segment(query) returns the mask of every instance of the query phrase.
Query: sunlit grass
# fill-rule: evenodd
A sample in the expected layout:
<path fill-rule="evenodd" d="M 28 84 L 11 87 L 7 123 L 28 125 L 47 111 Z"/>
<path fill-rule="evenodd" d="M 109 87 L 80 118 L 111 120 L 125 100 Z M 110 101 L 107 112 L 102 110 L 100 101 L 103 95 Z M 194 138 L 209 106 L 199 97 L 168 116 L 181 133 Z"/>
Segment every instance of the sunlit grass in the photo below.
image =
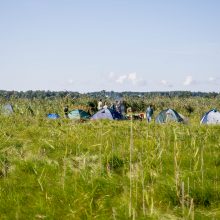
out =
<path fill-rule="evenodd" d="M 125 219 L 179 219 L 183 217 L 187 219 L 220 219 L 220 135 L 220 126 L 201 126 L 193 120 L 190 125 L 177 124 L 157 125 L 153 123 L 147 125 L 145 121 L 98 121 L 79 123 L 64 119 L 54 120 L 45 119 L 43 115 L 33 117 L 29 116 L 25 117 L 19 114 L 8 117 L 0 116 L 0 219 Z"/>

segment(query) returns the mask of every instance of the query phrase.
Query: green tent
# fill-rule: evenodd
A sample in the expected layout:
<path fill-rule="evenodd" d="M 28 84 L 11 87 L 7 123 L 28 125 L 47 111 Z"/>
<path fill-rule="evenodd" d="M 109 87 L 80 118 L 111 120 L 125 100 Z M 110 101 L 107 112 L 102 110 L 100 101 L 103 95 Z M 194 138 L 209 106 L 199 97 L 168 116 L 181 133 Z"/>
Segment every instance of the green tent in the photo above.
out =
<path fill-rule="evenodd" d="M 89 119 L 90 117 L 90 115 L 86 112 L 82 110 L 78 109 L 74 110 L 71 110 L 73 111 L 69 112 L 68 116 L 71 120 L 72 119 L 78 120 L 77 119 L 79 120 L 80 119 Z"/>
<path fill-rule="evenodd" d="M 173 122 L 184 122 L 184 118 L 174 110 L 172 109 L 168 109 L 161 111 L 158 115 L 155 120 L 156 120 L 156 123 L 160 123 Z"/>

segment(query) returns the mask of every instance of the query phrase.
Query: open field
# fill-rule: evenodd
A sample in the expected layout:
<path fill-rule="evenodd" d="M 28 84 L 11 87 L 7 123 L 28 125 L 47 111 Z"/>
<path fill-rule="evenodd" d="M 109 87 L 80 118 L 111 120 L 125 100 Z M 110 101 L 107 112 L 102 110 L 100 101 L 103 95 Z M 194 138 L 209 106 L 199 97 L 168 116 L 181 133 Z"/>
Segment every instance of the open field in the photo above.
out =
<path fill-rule="evenodd" d="M 209 102 L 201 108 L 198 107 L 202 100 L 187 101 L 191 103 L 197 103 L 194 111 L 190 116 L 190 125 L 176 124 L 157 125 L 153 123 L 147 125 L 145 121 L 91 121 L 80 123 L 65 119 L 49 120 L 43 117 L 44 107 L 36 104 L 36 109 L 40 112 L 34 118 L 26 113 L 17 113 L 8 117 L 0 116 L 0 219 L 183 219 L 220 219 L 220 126 L 199 126 L 200 112 L 208 110 L 209 106 L 213 106 L 214 100 Z M 183 109 L 184 102 L 174 102 L 175 108 Z M 54 109 L 55 104 L 48 107 Z"/>

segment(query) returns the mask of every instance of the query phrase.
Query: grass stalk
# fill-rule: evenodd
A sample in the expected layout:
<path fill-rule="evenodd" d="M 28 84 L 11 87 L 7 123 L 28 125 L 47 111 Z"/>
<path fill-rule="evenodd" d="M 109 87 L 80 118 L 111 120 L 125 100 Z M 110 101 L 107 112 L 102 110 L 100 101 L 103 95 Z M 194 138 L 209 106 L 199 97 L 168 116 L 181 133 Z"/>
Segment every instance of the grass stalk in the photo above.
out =
<path fill-rule="evenodd" d="M 182 205 L 182 215 L 184 218 L 185 212 L 185 203 L 184 205 L 185 201 L 185 195 L 184 182 L 182 182 L 181 187 L 181 192 L 182 196 L 181 194 L 182 198 L 182 203 L 181 201 Z"/>
<path fill-rule="evenodd" d="M 133 120 L 131 117 L 130 128 L 130 148 L 129 153 L 130 151 L 129 156 L 129 162 L 130 178 L 130 185 L 129 200 L 129 217 L 133 216 L 132 215 L 133 206 L 131 205 L 133 205 L 132 202 L 132 174 L 133 176 L 132 172 L 133 168 L 132 170 L 132 162 L 133 146 Z"/>

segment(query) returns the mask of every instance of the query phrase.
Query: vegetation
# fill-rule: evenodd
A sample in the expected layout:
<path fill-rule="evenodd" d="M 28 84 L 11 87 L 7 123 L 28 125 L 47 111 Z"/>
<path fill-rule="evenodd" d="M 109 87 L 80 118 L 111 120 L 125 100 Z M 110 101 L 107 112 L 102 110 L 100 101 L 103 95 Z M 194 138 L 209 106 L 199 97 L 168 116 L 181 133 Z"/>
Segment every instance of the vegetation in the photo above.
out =
<path fill-rule="evenodd" d="M 153 103 L 156 115 L 162 109 L 170 107 L 175 109 L 189 118 L 189 125 L 171 123 L 171 124 L 158 125 L 153 122 L 148 124 L 144 121 L 90 121 L 82 123 L 73 121 L 63 118 L 56 120 L 49 120 L 44 115 L 49 112 L 59 112 L 62 116 L 62 109 L 64 105 L 69 104 L 71 108 L 82 105 L 89 107 L 97 100 L 86 95 L 78 98 L 34 99 L 19 99 L 11 97 L 10 100 L 1 99 L 1 104 L 8 102 L 12 103 L 15 111 L 13 115 L 8 116 L 0 115 L 0 219 L 183 219 L 220 219 L 220 213 L 220 126 L 200 126 L 199 122 L 203 112 L 220 105 L 218 97 L 213 98 L 197 97 L 185 98 L 181 97 L 167 97 L 137 98 L 125 97 L 124 100 L 128 106 L 136 107 L 136 111 L 144 110 L 149 103 Z"/>
<path fill-rule="evenodd" d="M 171 98 L 176 97 L 180 98 L 199 97 L 212 98 L 219 97 L 219 93 L 213 92 L 205 93 L 207 92 L 195 92 L 185 91 L 157 92 L 121 92 L 107 91 L 103 90 L 98 92 L 92 92 L 84 94 L 81 94 L 77 92 L 67 91 L 46 91 L 42 90 L 32 91 L 33 90 L 25 91 L 19 91 L 21 92 L 15 91 L 10 91 L 0 90 L 0 97 L 5 98 L 23 98 L 32 99 L 36 98 L 41 99 L 52 99 L 69 97 L 73 98 L 86 97 L 86 96 L 92 98 L 104 98 L 109 97 L 115 99 L 119 99 L 128 97 L 137 98 L 143 97 L 147 98 L 158 97 L 158 96 L 163 97 L 167 97 Z"/>

